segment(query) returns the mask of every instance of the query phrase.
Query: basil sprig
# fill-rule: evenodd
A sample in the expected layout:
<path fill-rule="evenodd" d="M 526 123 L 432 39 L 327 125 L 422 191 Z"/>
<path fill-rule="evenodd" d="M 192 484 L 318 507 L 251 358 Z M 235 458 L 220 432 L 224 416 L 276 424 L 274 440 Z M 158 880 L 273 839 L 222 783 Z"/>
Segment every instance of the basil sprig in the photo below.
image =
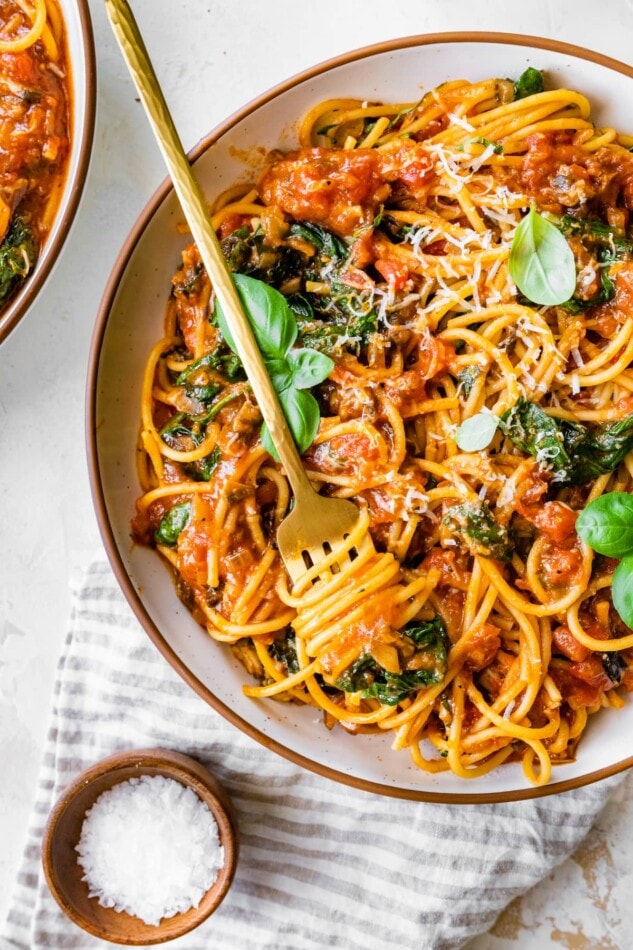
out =
<path fill-rule="evenodd" d="M 633 629 L 633 553 L 628 553 L 620 562 L 614 573 L 612 583 L 612 599 L 614 607 L 621 618 L 628 627 Z"/>
<path fill-rule="evenodd" d="M 317 401 L 308 390 L 325 380 L 333 369 L 335 363 L 326 355 L 312 348 L 293 348 L 298 332 L 295 316 L 282 293 L 262 281 L 242 274 L 234 274 L 233 279 L 270 378 L 299 451 L 303 453 L 313 442 L 319 426 L 320 412 Z M 236 353 L 235 344 L 220 303 L 217 303 L 216 312 L 218 324 L 228 346 Z M 278 456 L 265 423 L 262 427 L 261 436 L 265 449 L 278 461 Z"/>
<path fill-rule="evenodd" d="M 609 557 L 622 557 L 633 552 L 633 496 L 625 492 L 611 492 L 600 496 L 590 503 L 580 514 L 576 524 L 576 531 L 594 551 Z"/>
<path fill-rule="evenodd" d="M 463 451 L 470 452 L 480 451 L 488 447 L 492 440 L 499 425 L 499 419 L 489 412 L 480 412 L 465 420 L 457 429 L 455 433 L 455 440 L 457 444 Z"/>
<path fill-rule="evenodd" d="M 598 497 L 587 506 L 580 515 L 576 523 L 576 532 L 594 551 L 609 557 L 617 557 L 622 558 L 614 573 L 612 583 L 612 601 L 617 612 L 627 626 L 633 630 L 633 496 L 624 492 L 611 492 Z"/>
<path fill-rule="evenodd" d="M 567 241 L 555 225 L 539 214 L 534 204 L 518 226 L 513 239 L 509 259 L 509 274 L 524 296 L 535 304 L 552 306 L 566 303 L 573 295 L 576 285 L 576 271 L 573 253 Z"/>

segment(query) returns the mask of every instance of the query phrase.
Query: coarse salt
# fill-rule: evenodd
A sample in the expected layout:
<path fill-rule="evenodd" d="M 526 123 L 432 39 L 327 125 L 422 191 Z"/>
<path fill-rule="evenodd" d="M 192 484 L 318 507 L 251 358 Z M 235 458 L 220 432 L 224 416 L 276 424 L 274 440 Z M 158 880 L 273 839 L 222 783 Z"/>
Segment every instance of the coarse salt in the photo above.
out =
<path fill-rule="evenodd" d="M 86 814 L 76 852 L 92 897 L 97 897 L 101 905 L 131 914 L 152 925 L 158 925 L 161 919 L 196 907 L 215 880 L 224 863 L 224 850 L 220 844 L 217 822 L 207 805 L 188 787 L 175 780 L 158 775 L 154 776 L 143 775 L 120 783 L 100 795 Z"/>

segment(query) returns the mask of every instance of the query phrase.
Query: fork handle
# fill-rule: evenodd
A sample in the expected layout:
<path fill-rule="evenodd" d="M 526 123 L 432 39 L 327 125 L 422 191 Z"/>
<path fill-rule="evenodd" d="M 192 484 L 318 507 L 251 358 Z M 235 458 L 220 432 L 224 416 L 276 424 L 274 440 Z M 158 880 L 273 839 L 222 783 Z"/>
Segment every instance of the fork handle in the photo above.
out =
<path fill-rule="evenodd" d="M 206 270 L 212 280 L 216 295 L 222 306 L 237 349 L 259 407 L 292 487 L 296 500 L 313 491 L 246 316 L 209 216 L 208 208 L 185 153 L 133 14 L 126 0 L 105 0 L 106 9 L 115 35 L 135 84 L 166 164 L 181 206 Z"/>

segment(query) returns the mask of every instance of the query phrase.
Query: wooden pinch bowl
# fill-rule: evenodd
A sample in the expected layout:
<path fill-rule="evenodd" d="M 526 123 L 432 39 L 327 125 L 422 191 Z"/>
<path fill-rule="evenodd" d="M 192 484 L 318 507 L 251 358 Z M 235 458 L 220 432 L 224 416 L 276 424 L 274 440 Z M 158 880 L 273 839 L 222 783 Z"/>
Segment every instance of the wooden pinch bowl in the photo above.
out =
<path fill-rule="evenodd" d="M 42 846 L 42 861 L 48 887 L 64 913 L 77 925 L 89 933 L 104 940 L 129 946 L 141 946 L 166 942 L 193 930 L 213 913 L 225 897 L 234 875 L 238 853 L 236 824 L 231 803 L 226 793 L 215 778 L 195 759 L 180 753 L 162 749 L 141 749 L 118 753 L 102 760 L 81 773 L 65 790 L 51 811 L 45 830 Z M 96 897 L 90 897 L 75 847 L 79 841 L 85 815 L 102 793 L 120 783 L 144 775 L 159 775 L 173 779 L 192 789 L 209 808 L 217 823 L 220 843 L 224 850 L 224 863 L 216 879 L 197 907 L 161 920 L 157 926 L 145 924 L 140 918 L 102 906 Z"/>

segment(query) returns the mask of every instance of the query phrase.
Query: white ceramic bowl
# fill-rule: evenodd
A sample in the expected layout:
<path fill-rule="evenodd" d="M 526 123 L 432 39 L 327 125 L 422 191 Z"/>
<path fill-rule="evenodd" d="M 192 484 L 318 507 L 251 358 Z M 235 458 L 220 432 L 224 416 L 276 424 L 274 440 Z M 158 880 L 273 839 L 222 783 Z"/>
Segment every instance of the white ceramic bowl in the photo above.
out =
<path fill-rule="evenodd" d="M 470 783 L 448 772 L 430 776 L 414 767 L 408 754 L 391 752 L 389 737 L 350 736 L 341 729 L 326 730 L 312 708 L 245 698 L 240 687 L 249 678 L 230 651 L 212 641 L 178 600 L 169 571 L 155 552 L 130 541 L 130 521 L 139 491 L 135 467 L 142 370 L 149 350 L 161 334 L 171 275 L 185 240 L 174 227 L 183 216 L 167 181 L 144 210 L 120 255 L 104 297 L 93 341 L 88 386 L 87 429 L 94 501 L 110 560 L 128 601 L 155 644 L 186 681 L 221 714 L 260 742 L 303 766 L 334 779 L 378 793 L 415 799 L 460 802 L 512 800 L 557 792 L 597 780 L 633 764 L 628 738 L 633 732 L 633 702 L 620 711 L 603 711 L 592 721 L 574 763 L 556 768 L 551 784 L 543 788 L 529 787 L 519 764 L 506 765 Z M 309 107 L 328 97 L 355 97 L 397 102 L 419 100 L 422 91 L 451 78 L 480 79 L 491 76 L 518 76 L 529 64 L 547 71 L 549 83 L 583 90 L 593 103 L 598 120 L 621 128 L 632 123 L 626 104 L 633 99 L 633 69 L 599 55 L 548 40 L 500 34 L 461 33 L 412 37 L 357 51 L 315 67 L 265 94 L 226 122 L 192 152 L 196 173 L 209 199 L 239 179 L 253 178 L 253 167 L 245 168 L 238 157 L 259 146 L 288 148 L 295 144 L 296 124 Z"/>
<path fill-rule="evenodd" d="M 96 70 L 93 32 L 87 0 L 58 0 L 65 23 L 71 72 L 70 79 L 71 92 L 70 103 L 71 144 L 65 183 L 53 225 L 38 259 L 35 269 L 12 299 L 7 307 L 0 312 L 0 343 L 7 336 L 25 314 L 42 288 L 62 250 L 78 207 L 88 170 L 94 130 L 96 103 Z"/>

